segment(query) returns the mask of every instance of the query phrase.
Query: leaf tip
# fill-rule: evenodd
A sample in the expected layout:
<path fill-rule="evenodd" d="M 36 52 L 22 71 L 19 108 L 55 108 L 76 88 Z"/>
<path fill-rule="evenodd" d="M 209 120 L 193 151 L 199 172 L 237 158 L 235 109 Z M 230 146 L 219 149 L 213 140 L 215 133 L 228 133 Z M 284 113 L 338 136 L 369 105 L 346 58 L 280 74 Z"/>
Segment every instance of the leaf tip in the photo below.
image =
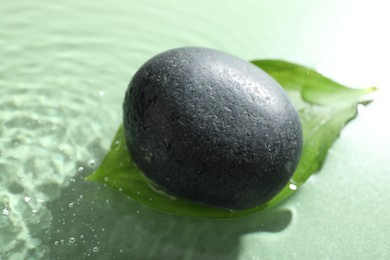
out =
<path fill-rule="evenodd" d="M 97 172 L 93 172 L 93 173 L 89 175 L 84 178 L 85 181 L 96 181 L 96 175 L 95 177 L 96 173 Z"/>
<path fill-rule="evenodd" d="M 374 92 L 378 90 L 378 87 L 374 86 L 370 87 L 369 90 L 370 92 Z"/>

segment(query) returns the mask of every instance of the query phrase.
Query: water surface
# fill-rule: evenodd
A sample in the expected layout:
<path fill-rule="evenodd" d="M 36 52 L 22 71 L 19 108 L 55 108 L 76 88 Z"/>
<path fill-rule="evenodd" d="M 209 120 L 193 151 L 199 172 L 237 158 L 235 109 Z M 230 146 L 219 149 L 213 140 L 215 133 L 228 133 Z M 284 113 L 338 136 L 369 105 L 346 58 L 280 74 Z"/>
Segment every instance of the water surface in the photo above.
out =
<path fill-rule="evenodd" d="M 343 131 L 340 139 L 335 143 L 321 172 L 310 179 L 295 196 L 277 208 L 245 218 L 231 221 L 199 220 L 169 215 L 148 209 L 128 198 L 96 183 L 87 183 L 82 179 L 99 165 L 121 120 L 123 95 L 132 75 L 141 64 L 153 55 L 170 48 L 192 45 L 216 48 L 248 60 L 262 58 L 281 58 L 314 67 L 343 82 L 361 87 L 373 84 L 388 86 L 383 64 L 390 56 L 380 29 L 387 23 L 382 7 L 374 2 L 369 6 L 351 1 L 271 1 L 153 1 L 17 1 L 2 2 L 0 10 L 0 198 L 0 259 L 278 259 L 389 259 L 390 248 L 385 242 L 390 231 L 386 196 L 390 180 L 389 127 L 385 120 L 389 108 L 386 101 L 387 91 Z M 355 56 L 357 52 L 361 54 L 357 63 Z"/>

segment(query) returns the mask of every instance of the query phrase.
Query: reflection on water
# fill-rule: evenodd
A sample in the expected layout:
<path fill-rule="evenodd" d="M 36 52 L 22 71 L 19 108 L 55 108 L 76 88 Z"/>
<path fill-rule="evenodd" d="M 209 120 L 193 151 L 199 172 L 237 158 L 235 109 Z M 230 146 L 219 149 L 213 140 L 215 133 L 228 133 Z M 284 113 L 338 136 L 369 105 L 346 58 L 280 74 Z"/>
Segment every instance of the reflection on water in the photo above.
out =
<path fill-rule="evenodd" d="M 0 206 L 3 214 L 0 220 L 1 233 L 0 240 L 0 256 L 6 257 L 28 255 L 39 258 L 51 247 L 41 243 L 41 240 L 36 237 L 35 233 L 49 227 L 50 225 L 51 214 L 47 207 L 48 202 L 61 196 L 61 187 L 73 178 L 75 161 L 93 157 L 101 158 L 105 152 L 102 142 L 96 135 L 91 135 L 91 132 L 105 132 L 96 125 L 88 122 L 101 119 L 93 117 L 83 106 L 87 106 L 91 109 L 98 109 L 95 96 L 76 90 L 66 90 L 46 88 L 29 89 L 20 87 L 2 86 L 2 94 L 0 98 L 0 109 L 1 113 L 0 122 L 0 184 L 2 188 L 0 195 Z M 109 115 L 109 112 L 100 107 L 102 117 Z"/>

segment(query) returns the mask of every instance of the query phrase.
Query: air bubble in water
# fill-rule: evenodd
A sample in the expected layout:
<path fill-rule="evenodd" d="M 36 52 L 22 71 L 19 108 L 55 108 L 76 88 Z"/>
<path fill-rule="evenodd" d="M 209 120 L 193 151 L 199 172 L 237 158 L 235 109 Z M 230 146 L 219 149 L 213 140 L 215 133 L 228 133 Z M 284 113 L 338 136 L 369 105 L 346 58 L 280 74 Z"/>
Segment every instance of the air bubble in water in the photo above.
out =
<path fill-rule="evenodd" d="M 69 238 L 69 243 L 74 243 L 75 242 L 75 238 L 71 237 L 73 238 Z"/>
<path fill-rule="evenodd" d="M 77 170 L 80 174 L 84 169 L 84 167 L 80 166 L 80 168 L 79 166 Z"/>
<path fill-rule="evenodd" d="M 2 212 L 4 214 L 2 215 L 8 216 L 10 213 L 10 208 L 9 210 L 6 206 L 6 208 L 4 208 Z"/>
<path fill-rule="evenodd" d="M 90 167 L 94 167 L 95 165 L 95 160 L 94 159 L 90 159 L 87 163 L 88 166 Z"/>
<path fill-rule="evenodd" d="M 94 252 L 98 252 L 99 248 L 98 250 L 98 247 L 94 247 L 93 250 Z"/>

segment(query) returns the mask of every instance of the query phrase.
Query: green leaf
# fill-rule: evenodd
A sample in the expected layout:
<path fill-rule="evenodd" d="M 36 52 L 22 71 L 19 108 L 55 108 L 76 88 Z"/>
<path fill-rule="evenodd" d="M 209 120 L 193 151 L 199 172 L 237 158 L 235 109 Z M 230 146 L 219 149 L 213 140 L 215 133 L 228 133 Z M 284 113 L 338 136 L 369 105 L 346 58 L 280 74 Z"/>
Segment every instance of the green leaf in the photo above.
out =
<path fill-rule="evenodd" d="M 310 69 L 295 64 L 277 60 L 257 60 L 252 63 L 268 73 L 283 86 L 290 98 L 299 113 L 303 128 L 304 143 L 300 162 L 291 180 L 281 192 L 271 200 L 259 206 L 250 209 L 233 211 L 211 207 L 169 194 L 146 178 L 137 167 L 133 161 L 127 149 L 122 125 L 120 126 L 107 154 L 99 168 L 92 174 L 85 179 L 100 182 L 131 197 L 135 200 L 147 206 L 170 213 L 194 217 L 221 218 L 239 217 L 270 208 L 290 196 L 314 173 L 320 169 L 326 157 L 328 150 L 337 138 L 345 124 L 355 117 L 357 112 L 356 104 L 370 101 L 366 95 L 376 90 L 374 87 L 365 89 L 351 89 L 333 81 Z"/>
<path fill-rule="evenodd" d="M 86 180 L 99 182 L 121 192 L 125 193 L 132 198 L 145 205 L 160 210 L 175 214 L 198 217 L 222 218 L 247 215 L 255 209 L 251 209 L 246 211 L 234 211 L 212 208 L 183 198 L 179 198 L 166 193 L 160 188 L 145 177 L 137 167 L 133 161 L 127 149 L 124 136 L 123 125 L 121 125 L 118 130 L 111 145 L 110 149 L 99 168 L 92 174 L 86 177 Z"/>

